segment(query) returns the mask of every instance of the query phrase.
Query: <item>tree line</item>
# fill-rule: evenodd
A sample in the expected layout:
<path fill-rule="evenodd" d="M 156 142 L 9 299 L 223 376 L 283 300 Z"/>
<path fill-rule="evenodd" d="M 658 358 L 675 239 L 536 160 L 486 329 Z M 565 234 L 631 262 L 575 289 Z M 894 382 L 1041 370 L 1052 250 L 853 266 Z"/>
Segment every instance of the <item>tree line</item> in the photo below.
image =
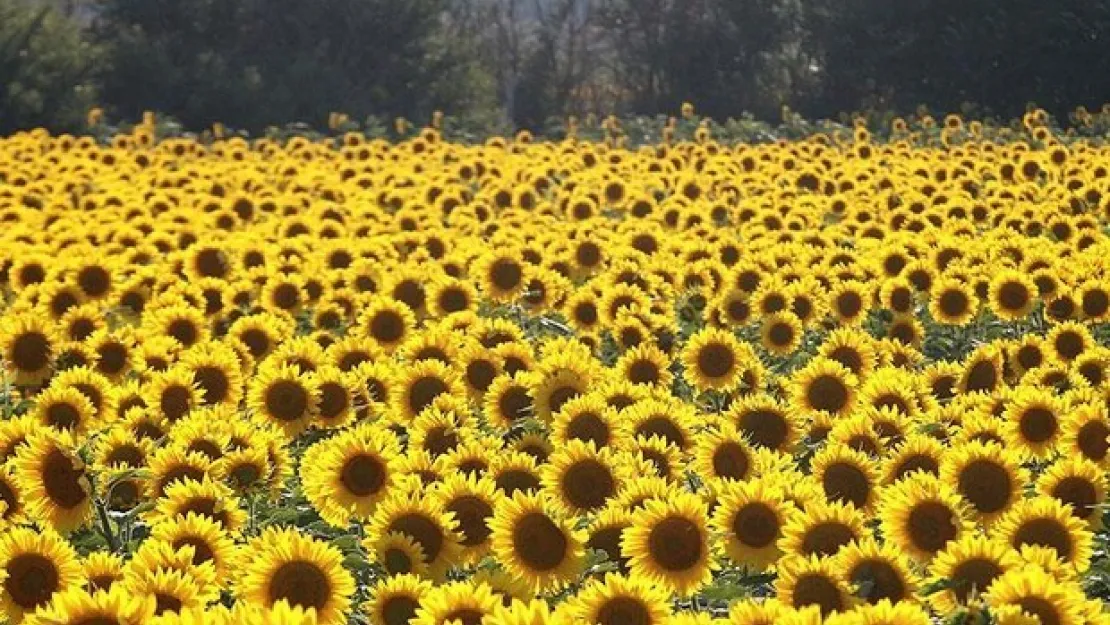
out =
<path fill-rule="evenodd" d="M 592 113 L 673 114 L 684 101 L 696 102 L 699 112 L 720 119 L 745 113 L 776 120 L 783 105 L 813 118 L 860 110 L 911 112 L 918 107 L 1007 117 L 1020 114 L 1031 101 L 1061 116 L 1077 105 L 1096 107 L 1110 100 L 1110 3 L 1070 0 L 1047 3 L 1028 0 L 691 0 L 183 0 L 0 0 L 0 132 L 41 125 L 61 130 L 80 130 L 91 107 L 116 118 L 133 119 L 148 109 L 172 116 L 188 128 L 205 128 L 216 122 L 253 131 L 294 121 L 320 126 L 333 110 L 362 117 L 427 119 L 436 109 L 479 126 L 542 129 L 553 119 Z"/>

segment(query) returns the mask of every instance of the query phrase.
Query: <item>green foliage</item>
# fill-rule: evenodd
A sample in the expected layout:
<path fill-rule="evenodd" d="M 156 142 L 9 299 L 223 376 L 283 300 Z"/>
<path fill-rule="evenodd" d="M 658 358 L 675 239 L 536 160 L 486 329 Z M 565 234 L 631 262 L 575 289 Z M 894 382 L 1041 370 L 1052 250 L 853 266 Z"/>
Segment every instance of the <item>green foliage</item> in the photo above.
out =
<path fill-rule="evenodd" d="M 149 109 L 171 113 L 189 128 L 204 128 L 215 122 L 256 131 L 295 120 L 318 123 L 334 110 L 354 115 L 430 115 L 434 108 L 447 106 L 467 108 L 472 94 L 483 85 L 471 74 L 465 58 L 443 44 L 439 20 L 443 0 L 318 0 L 100 0 L 93 34 L 108 52 L 102 75 L 107 103 L 116 114 L 132 118 Z"/>
<path fill-rule="evenodd" d="M 96 50 L 83 39 L 80 26 L 48 6 L 32 5 L 22 0 L 0 0 L 0 134 L 40 126 L 63 130 L 73 130 L 81 127 L 87 111 L 96 97 L 89 73 L 97 60 Z"/>

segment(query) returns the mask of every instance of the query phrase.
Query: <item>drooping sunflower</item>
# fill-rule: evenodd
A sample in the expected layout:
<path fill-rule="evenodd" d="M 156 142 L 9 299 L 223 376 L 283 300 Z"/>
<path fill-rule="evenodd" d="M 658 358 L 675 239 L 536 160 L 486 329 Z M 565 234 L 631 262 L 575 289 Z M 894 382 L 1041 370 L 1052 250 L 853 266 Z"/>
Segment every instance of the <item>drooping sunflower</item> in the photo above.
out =
<path fill-rule="evenodd" d="M 6 315 L 0 324 L 0 356 L 13 378 L 14 383 L 22 385 L 31 385 L 40 383 L 49 376 L 60 341 L 55 332 L 53 324 L 31 313 L 25 313 L 14 315 Z"/>
<path fill-rule="evenodd" d="M 644 502 L 644 507 L 633 515 L 631 527 L 625 531 L 622 540 L 622 553 L 629 558 L 629 566 L 634 576 L 639 576 L 681 596 L 692 594 L 709 582 L 712 577 L 706 507 L 701 498 L 689 493 L 676 493 L 663 500 L 655 499 Z"/>
<path fill-rule="evenodd" d="M 26 444 L 20 447 L 14 460 L 16 482 L 19 490 L 24 496 L 28 516 L 59 532 L 68 533 L 83 525 L 92 513 L 92 491 L 85 465 L 76 454 L 77 445 L 68 433 L 55 433 L 49 430 L 29 435 Z"/>
<path fill-rule="evenodd" d="M 343 555 L 336 547 L 291 529 L 267 529 L 255 543 L 255 548 L 250 550 L 254 557 L 241 562 L 243 569 L 235 583 L 236 594 L 246 600 L 266 606 L 271 606 L 284 600 L 293 606 L 315 609 L 320 625 L 338 625 L 346 621 L 350 609 L 349 601 L 355 590 L 354 578 L 342 567 Z"/>
<path fill-rule="evenodd" d="M 710 328 L 701 331 L 691 337 L 683 349 L 682 356 L 686 378 L 697 390 L 728 390 L 737 386 L 741 379 L 742 362 L 751 357 L 750 348 L 741 343 L 735 336 L 722 330 Z"/>
<path fill-rule="evenodd" d="M 782 529 L 782 536 L 777 545 L 780 550 L 789 556 L 833 556 L 850 543 L 860 540 L 865 536 L 865 515 L 860 511 L 847 503 L 819 500 L 808 503 L 800 513 L 791 515 Z"/>
<path fill-rule="evenodd" d="M 966 507 L 956 492 L 934 476 L 918 472 L 889 487 L 884 491 L 879 511 L 884 538 L 916 560 L 928 562 L 950 542 L 967 534 L 974 527 L 967 519 Z"/>
<path fill-rule="evenodd" d="M 52 531 L 39 532 L 28 528 L 10 528 L 0 538 L 0 568 L 5 579 L 0 596 L 0 609 L 11 623 L 19 623 L 24 616 L 48 605 L 57 594 L 80 587 L 82 582 L 81 567 L 77 554 L 72 547 L 63 537 Z"/>
<path fill-rule="evenodd" d="M 1076 572 L 1082 573 L 1089 567 L 1092 554 L 1093 535 L 1084 522 L 1075 516 L 1068 505 L 1052 497 L 1039 496 L 1021 502 L 999 519 L 996 526 L 998 538 L 1016 549 L 1029 545 L 1054 549 L 1058 558 Z"/>
<path fill-rule="evenodd" d="M 401 574 L 391 576 L 377 583 L 370 591 L 370 599 L 366 604 L 366 612 L 373 625 L 407 625 L 416 615 L 418 609 L 424 598 L 433 588 L 432 583 L 413 574 Z"/>
<path fill-rule="evenodd" d="M 528 495 L 518 492 L 510 499 L 506 498 L 497 504 L 493 517 L 488 523 L 491 531 L 492 549 L 498 560 L 513 574 L 524 580 L 536 591 L 558 589 L 576 577 L 584 566 L 586 535 L 582 532 L 574 529 L 569 520 L 563 515 L 542 494 Z"/>
<path fill-rule="evenodd" d="M 778 543 L 788 522 L 797 511 L 786 498 L 785 492 L 780 485 L 766 479 L 758 479 L 745 482 L 729 483 L 718 496 L 711 524 L 712 530 L 725 538 L 724 549 L 729 558 L 736 564 L 755 570 L 763 570 L 777 560 L 781 554 Z"/>
<path fill-rule="evenodd" d="M 336 527 L 345 528 L 352 519 L 367 520 L 373 512 L 375 506 L 388 492 L 399 476 L 395 460 L 400 451 L 396 438 L 391 432 L 371 425 L 362 425 L 315 444 L 305 451 L 300 466 L 300 475 L 305 497 L 326 522 Z"/>
<path fill-rule="evenodd" d="M 600 625 L 621 625 L 633 623 L 640 625 L 664 625 L 672 611 L 666 592 L 643 578 L 631 577 L 610 573 L 602 579 L 590 581 L 573 599 L 567 610 L 568 616 L 578 622 Z"/>

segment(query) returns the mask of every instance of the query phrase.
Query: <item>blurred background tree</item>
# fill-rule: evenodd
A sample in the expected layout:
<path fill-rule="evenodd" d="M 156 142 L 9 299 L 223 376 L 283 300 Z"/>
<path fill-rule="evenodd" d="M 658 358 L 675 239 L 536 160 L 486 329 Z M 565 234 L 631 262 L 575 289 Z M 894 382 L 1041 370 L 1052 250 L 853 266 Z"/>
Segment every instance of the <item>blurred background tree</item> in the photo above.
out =
<path fill-rule="evenodd" d="M 1110 100 L 1110 57 L 1102 53 L 1110 41 L 1110 3 L 1070 0 L 1053 2 L 970 0 L 550 0 L 13 0 L 0 0 L 0 120 L 4 130 L 39 125 L 71 129 L 96 93 L 110 118 L 135 119 L 146 109 L 174 116 L 187 128 L 202 129 L 217 121 L 253 132 L 299 120 L 318 127 L 335 110 L 357 119 L 405 116 L 421 122 L 438 109 L 480 128 L 551 128 L 551 120 L 591 113 L 672 115 L 683 101 L 695 102 L 700 113 L 722 120 L 748 111 L 763 119 L 777 119 L 784 104 L 815 118 L 864 109 L 909 113 L 923 104 L 938 112 L 966 110 L 1009 117 L 1023 112 L 1030 101 L 1062 116 L 1078 104 L 1094 108 Z"/>
<path fill-rule="evenodd" d="M 53 6 L 27 3 L 20 0 L 0 0 L 0 133 L 9 133 L 18 128 L 45 126 L 62 130 L 76 130 L 81 128 L 87 111 L 97 100 L 90 74 L 98 61 L 96 49 L 84 39 L 81 25 Z"/>

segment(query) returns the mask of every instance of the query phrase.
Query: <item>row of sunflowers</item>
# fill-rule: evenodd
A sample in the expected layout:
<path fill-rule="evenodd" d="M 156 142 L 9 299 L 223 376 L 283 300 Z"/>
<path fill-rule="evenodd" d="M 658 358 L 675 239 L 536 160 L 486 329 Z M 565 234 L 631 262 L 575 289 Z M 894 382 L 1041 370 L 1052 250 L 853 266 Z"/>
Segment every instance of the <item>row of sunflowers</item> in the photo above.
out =
<path fill-rule="evenodd" d="M 106 142 L 33 130 L 0 140 L 0 360 L 0 611 L 7 622 L 34 625 L 240 624 L 589 625 L 924 625 L 928 624 L 1107 625 L 1110 572 L 1104 523 L 1110 444 L 1110 147 L 1049 131 L 1031 114 L 1026 142 L 967 135 L 956 145 L 907 136 L 876 141 L 865 128 L 757 145 L 674 138 L 630 150 L 608 140 L 531 141 L 525 135 L 470 145 L 446 142 L 432 126 L 396 144 L 352 132 L 326 140 L 160 138 L 144 125 Z"/>

